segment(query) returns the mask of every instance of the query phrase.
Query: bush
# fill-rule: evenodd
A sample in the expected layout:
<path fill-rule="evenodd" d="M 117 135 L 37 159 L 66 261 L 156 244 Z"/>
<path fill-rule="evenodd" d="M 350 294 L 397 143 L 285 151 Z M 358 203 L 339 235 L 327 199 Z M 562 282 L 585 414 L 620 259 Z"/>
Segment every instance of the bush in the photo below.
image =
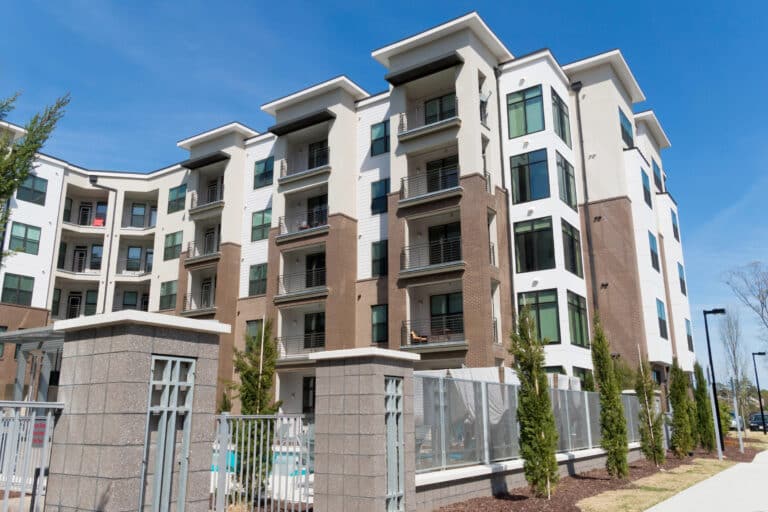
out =
<path fill-rule="evenodd" d="M 691 423 L 689 417 L 690 408 L 688 394 L 688 378 L 678 364 L 675 357 L 670 376 L 670 384 L 669 389 L 672 412 L 672 433 L 670 441 L 670 447 L 677 457 L 681 458 L 688 454 L 693 448 L 693 440 L 691 432 Z"/>
<path fill-rule="evenodd" d="M 640 406 L 638 417 L 641 440 L 641 451 L 646 458 L 658 466 L 665 461 L 665 452 L 663 444 L 662 423 L 662 413 L 654 408 L 656 386 L 652 379 L 650 367 L 647 361 L 641 361 L 636 374 L 636 384 L 635 388 Z"/>
<path fill-rule="evenodd" d="M 697 361 L 694 366 L 694 373 L 696 384 L 696 388 L 694 392 L 694 398 L 696 406 L 696 413 L 699 441 L 702 448 L 710 453 L 715 447 L 715 435 L 714 422 L 712 416 L 712 410 L 708 394 L 708 386 L 701 366 Z"/>

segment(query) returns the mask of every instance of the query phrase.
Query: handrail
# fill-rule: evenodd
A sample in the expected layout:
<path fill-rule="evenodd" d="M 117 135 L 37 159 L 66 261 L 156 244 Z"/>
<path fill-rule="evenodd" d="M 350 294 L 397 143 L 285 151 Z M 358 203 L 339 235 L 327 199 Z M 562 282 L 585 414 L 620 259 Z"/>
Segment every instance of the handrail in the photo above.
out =
<path fill-rule="evenodd" d="M 406 246 L 402 248 L 401 257 L 401 270 L 412 270 L 429 266 L 461 261 L 462 257 L 461 237 L 443 239 L 430 242 Z"/>

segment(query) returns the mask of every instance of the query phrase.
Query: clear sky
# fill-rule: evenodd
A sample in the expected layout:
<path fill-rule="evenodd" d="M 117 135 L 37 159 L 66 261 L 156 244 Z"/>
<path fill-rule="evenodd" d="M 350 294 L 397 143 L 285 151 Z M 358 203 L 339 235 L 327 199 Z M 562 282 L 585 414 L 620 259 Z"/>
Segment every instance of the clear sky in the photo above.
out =
<path fill-rule="evenodd" d="M 697 352 L 703 361 L 705 350 L 701 309 L 714 306 L 738 307 L 722 280 L 724 270 L 755 260 L 768 260 L 768 230 L 764 208 L 768 182 L 768 129 L 765 93 L 768 89 L 768 2 L 756 1 L 572 2 L 533 1 L 447 2 L 386 0 L 353 2 L 228 1 L 224 2 L 163 2 L 29 1 L 4 3 L 0 48 L 0 97 L 19 90 L 24 93 L 9 121 L 23 123 L 36 109 L 68 91 L 73 101 L 45 152 L 88 168 L 147 171 L 159 168 L 186 158 L 174 143 L 185 137 L 237 119 L 261 132 L 271 121 L 259 108 L 264 102 L 343 73 L 372 93 L 386 89 L 383 68 L 369 56 L 372 50 L 475 9 L 516 56 L 547 46 L 562 64 L 613 48 L 620 48 L 649 100 L 634 109 L 654 108 L 673 145 L 662 155 L 670 191 L 679 204 Z M 746 310 L 741 313 L 743 329 L 751 349 L 768 349 L 768 342 L 759 341 L 757 324 Z M 721 354 L 716 348 L 716 371 L 723 375 Z M 768 385 L 768 367 L 763 366 L 762 380 Z M 711 331 L 720 346 L 716 324 Z"/>

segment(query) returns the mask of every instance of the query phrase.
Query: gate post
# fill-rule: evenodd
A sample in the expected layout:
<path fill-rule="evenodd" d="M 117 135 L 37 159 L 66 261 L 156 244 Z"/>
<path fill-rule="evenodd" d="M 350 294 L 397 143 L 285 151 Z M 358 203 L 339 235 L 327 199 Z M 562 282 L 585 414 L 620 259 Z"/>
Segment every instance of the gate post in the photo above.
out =
<path fill-rule="evenodd" d="M 218 427 L 217 438 L 218 442 L 217 471 L 217 482 L 215 491 L 216 503 L 215 501 L 216 512 L 224 512 L 226 503 L 226 484 L 229 442 L 229 424 L 228 419 L 229 413 L 223 412 L 218 418 Z"/>

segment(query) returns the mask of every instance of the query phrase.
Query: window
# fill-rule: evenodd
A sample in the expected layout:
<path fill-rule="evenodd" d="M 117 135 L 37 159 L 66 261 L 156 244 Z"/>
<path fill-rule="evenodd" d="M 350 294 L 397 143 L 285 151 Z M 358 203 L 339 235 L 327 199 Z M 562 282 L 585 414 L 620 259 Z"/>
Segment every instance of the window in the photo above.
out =
<path fill-rule="evenodd" d="M 464 332 L 463 317 L 463 296 L 462 292 L 455 292 L 453 293 L 434 295 L 430 296 L 430 331 L 433 336 L 445 335 L 449 336 Z"/>
<path fill-rule="evenodd" d="M 267 263 L 250 265 L 249 276 L 249 296 L 266 294 L 267 280 Z"/>
<path fill-rule="evenodd" d="M 580 244 L 580 234 L 578 230 L 567 222 L 563 220 L 561 220 L 564 250 L 565 269 L 583 278 L 583 271 L 582 258 Z"/>
<path fill-rule="evenodd" d="M 271 225 L 271 216 L 272 210 L 269 208 L 264 210 L 258 211 L 253 213 L 252 216 L 251 241 L 256 241 L 266 239 L 268 239 Z"/>
<path fill-rule="evenodd" d="M 574 169 L 572 165 L 564 158 L 560 154 L 556 152 L 556 158 L 558 174 L 559 192 L 561 200 L 575 210 L 577 210 L 577 195 L 576 190 Z"/>
<path fill-rule="evenodd" d="M 256 339 L 260 338 L 263 320 L 250 320 L 246 322 L 246 337 L 252 339 Z M 246 350 L 249 351 L 249 346 L 250 345 L 246 344 Z"/>
<path fill-rule="evenodd" d="M 648 175 L 645 171 L 641 169 L 641 172 L 643 188 L 644 199 L 647 205 L 652 208 L 652 197 L 650 185 L 650 180 Z"/>
<path fill-rule="evenodd" d="M 382 240 L 380 241 L 372 242 L 371 248 L 372 262 L 372 277 L 386 276 L 388 273 L 388 240 Z"/>
<path fill-rule="evenodd" d="M 621 109 L 619 108 L 621 135 L 623 140 L 628 147 L 634 147 L 633 132 L 633 127 L 631 122 Z"/>
<path fill-rule="evenodd" d="M 0 358 L 2 358 L 4 354 L 5 345 L 4 343 L 0 343 Z M 0 333 L 8 332 L 6 331 L 8 330 L 7 326 L 0 325 Z"/>
<path fill-rule="evenodd" d="M 542 92 L 542 87 L 539 85 L 524 90 L 513 93 L 507 95 L 508 123 L 508 128 L 509 138 L 515 138 L 526 134 L 540 131 L 544 129 L 544 118 Z"/>
<path fill-rule="evenodd" d="M 96 313 L 98 298 L 98 290 L 87 290 L 86 293 L 85 306 L 84 311 L 84 315 L 88 316 L 93 315 Z"/>
<path fill-rule="evenodd" d="M 185 206 L 186 198 L 187 184 L 183 184 L 179 186 L 174 188 L 169 189 L 168 213 L 172 213 L 177 211 L 184 210 Z"/>
<path fill-rule="evenodd" d="M 547 153 L 545 149 L 541 149 L 536 151 L 511 157 L 510 164 L 512 179 L 512 185 L 513 203 L 516 204 L 546 198 L 550 196 L 547 160 Z"/>
<path fill-rule="evenodd" d="M 126 266 L 126 270 L 134 272 L 140 271 L 141 263 L 142 247 L 128 247 L 127 250 Z"/>
<path fill-rule="evenodd" d="M 567 296 L 569 321 L 571 344 L 583 347 L 589 347 L 588 325 L 586 299 L 568 290 Z"/>
<path fill-rule="evenodd" d="M 658 249 L 656 236 L 649 232 L 649 242 L 651 261 L 652 265 L 655 270 L 660 271 Z"/>
<path fill-rule="evenodd" d="M 588 381 L 594 382 L 592 374 L 593 374 L 592 370 L 578 367 L 574 366 L 573 369 L 573 376 L 579 379 L 581 383 L 581 389 L 583 392 Z"/>
<path fill-rule="evenodd" d="M 454 92 L 446 95 L 426 101 L 425 104 L 425 125 L 436 123 L 436 122 L 455 117 L 457 113 L 456 108 L 456 97 Z"/>
<path fill-rule="evenodd" d="M 274 163 L 274 157 L 272 155 L 266 159 L 255 162 L 254 173 L 254 183 L 253 188 L 255 189 L 272 185 L 273 181 Z"/>
<path fill-rule="evenodd" d="M 554 248 L 551 217 L 519 222 L 514 224 L 517 273 L 521 273 L 533 271 L 550 269 L 555 267 Z"/>
<path fill-rule="evenodd" d="M 41 228 L 16 222 L 13 222 L 11 232 L 9 248 L 12 251 L 17 251 L 35 255 L 38 254 L 41 232 Z"/>
<path fill-rule="evenodd" d="M 654 179 L 654 183 L 659 192 L 663 192 L 663 186 L 662 173 L 660 168 L 656 161 L 652 158 L 652 166 Z"/>
<path fill-rule="evenodd" d="M 53 295 L 51 307 L 51 312 L 52 316 L 58 316 L 59 312 L 61 295 L 61 289 L 55 288 L 53 291 Z"/>
<path fill-rule="evenodd" d="M 161 283 L 160 292 L 160 310 L 174 309 L 176 306 L 176 301 L 178 281 L 174 280 Z"/>
<path fill-rule="evenodd" d="M 130 226 L 137 228 L 142 228 L 145 226 L 146 212 L 146 204 L 136 203 L 132 203 L 131 209 Z"/>
<path fill-rule="evenodd" d="M 45 206 L 47 187 L 47 180 L 43 178 L 30 174 L 19 187 L 16 194 L 17 199 Z"/>
<path fill-rule="evenodd" d="M 308 164 L 307 169 L 312 169 L 320 167 L 327 166 L 329 162 L 329 153 L 328 142 L 327 140 L 328 139 L 308 144 Z"/>
<path fill-rule="evenodd" d="M 679 263 L 677 264 L 680 286 L 681 292 L 683 295 L 687 295 L 687 289 L 685 276 L 684 267 Z"/>
<path fill-rule="evenodd" d="M 561 365 L 556 365 L 554 366 L 544 366 L 544 369 L 545 373 L 550 374 L 567 375 L 565 370 L 563 366 Z"/>
<path fill-rule="evenodd" d="M 677 241 L 680 241 L 680 237 L 678 219 L 676 212 L 673 210 L 671 210 L 671 214 L 673 231 L 674 236 Z"/>
<path fill-rule="evenodd" d="M 382 305 L 375 305 L 371 307 L 372 319 L 372 343 L 383 343 L 388 341 L 388 307 L 387 303 Z"/>
<path fill-rule="evenodd" d="M 103 249 L 103 244 L 92 244 L 91 248 L 90 269 L 95 270 L 100 270 L 102 261 Z"/>
<path fill-rule="evenodd" d="M 65 266 L 66 258 L 67 244 L 64 242 L 60 242 L 59 251 L 58 253 L 57 268 L 62 270 Z"/>
<path fill-rule="evenodd" d="M 180 256 L 181 251 L 183 232 L 179 231 L 166 235 L 165 239 L 164 252 L 164 260 L 169 260 L 177 258 Z"/>
<path fill-rule="evenodd" d="M 387 195 L 390 190 L 390 182 L 389 178 L 388 178 L 371 183 L 371 213 L 372 215 L 384 213 L 388 211 L 388 200 Z"/>
<path fill-rule="evenodd" d="M 556 134 L 570 147 L 571 145 L 571 139 L 569 119 L 569 110 L 567 105 L 553 89 L 551 90 L 552 96 L 553 120 Z"/>
<path fill-rule="evenodd" d="M 67 197 L 64 202 L 63 219 L 64 222 L 71 222 L 71 214 L 73 202 L 72 199 Z"/>
<path fill-rule="evenodd" d="M 30 306 L 32 301 L 32 295 L 34 284 L 34 278 L 16 274 L 6 273 L 4 279 L 1 300 L 2 302 L 26 306 Z"/>
<path fill-rule="evenodd" d="M 302 382 L 302 414 L 314 414 L 315 408 L 315 385 L 316 377 L 303 377 Z"/>
<path fill-rule="evenodd" d="M 667 323 L 666 316 L 665 307 L 664 303 L 660 300 L 656 298 L 657 312 L 659 327 L 659 333 L 662 338 L 666 339 L 668 338 Z"/>
<path fill-rule="evenodd" d="M 106 218 L 107 214 L 108 206 L 106 202 L 97 202 L 92 224 L 94 226 L 104 227 L 106 223 Z"/>
<path fill-rule="evenodd" d="M 381 154 L 389 152 L 389 119 L 371 126 L 371 156 L 375 156 Z"/>
<path fill-rule="evenodd" d="M 122 309 L 136 309 L 138 302 L 138 293 L 135 291 L 125 291 L 123 294 L 123 300 Z"/>
<path fill-rule="evenodd" d="M 519 312 L 521 313 L 527 305 L 533 320 L 537 338 L 550 343 L 560 343 L 557 290 L 552 289 L 535 292 L 518 293 Z"/>
<path fill-rule="evenodd" d="M 691 352 L 695 351 L 694 350 L 693 340 L 692 333 L 692 328 L 690 320 L 686 319 L 685 320 L 686 330 L 687 340 L 688 350 Z"/>

